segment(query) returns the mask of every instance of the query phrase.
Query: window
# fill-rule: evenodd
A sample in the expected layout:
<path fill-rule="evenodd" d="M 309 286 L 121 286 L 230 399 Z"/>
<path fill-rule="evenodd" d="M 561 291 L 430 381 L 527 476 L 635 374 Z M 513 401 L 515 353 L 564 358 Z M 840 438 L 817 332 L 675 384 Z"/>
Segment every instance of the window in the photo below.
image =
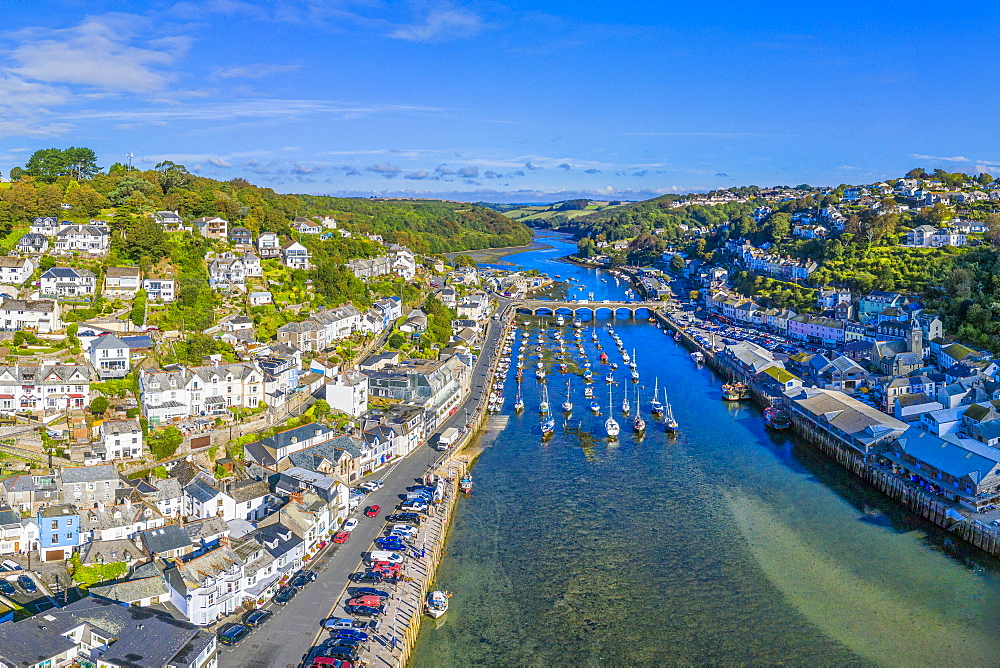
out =
<path fill-rule="evenodd" d="M 57 520 L 53 520 L 51 523 L 51 529 L 56 530 L 54 529 L 58 529 L 58 522 Z"/>

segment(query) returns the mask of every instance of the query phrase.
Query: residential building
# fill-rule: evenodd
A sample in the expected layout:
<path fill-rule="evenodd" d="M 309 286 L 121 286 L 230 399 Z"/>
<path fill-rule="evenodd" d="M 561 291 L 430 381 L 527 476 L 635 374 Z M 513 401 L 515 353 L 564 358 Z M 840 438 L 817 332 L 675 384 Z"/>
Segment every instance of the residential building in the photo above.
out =
<path fill-rule="evenodd" d="M 37 217 L 33 218 L 29 233 L 34 234 L 38 234 L 47 237 L 54 237 L 62 226 L 56 217 L 47 217 Z"/>
<path fill-rule="evenodd" d="M 69 267 L 52 267 L 40 276 L 40 292 L 41 296 L 58 297 L 67 297 L 90 296 L 94 294 L 96 286 L 96 277 L 94 273 L 85 269 L 77 269 Z"/>
<path fill-rule="evenodd" d="M 0 256 L 0 283 L 19 285 L 25 282 L 31 277 L 35 267 L 34 261 L 27 257 Z"/>
<path fill-rule="evenodd" d="M 317 235 L 321 233 L 323 228 L 320 224 L 307 218 L 301 217 L 296 217 L 291 224 L 290 227 L 301 234 L 313 235 Z"/>
<path fill-rule="evenodd" d="M 169 303 L 175 301 L 175 282 L 173 279 L 153 278 L 147 278 L 143 280 L 142 284 L 147 293 L 147 299 L 150 301 L 157 301 L 165 303 Z"/>
<path fill-rule="evenodd" d="M 34 233 L 29 233 L 22 236 L 19 240 L 16 249 L 20 254 L 29 255 L 38 255 L 46 253 L 49 248 L 49 242 L 45 235 Z"/>
<path fill-rule="evenodd" d="M 45 507 L 38 511 L 37 519 L 39 530 L 39 556 L 44 561 L 59 561 L 68 559 L 80 544 L 80 517 L 75 506 L 67 504 Z"/>
<path fill-rule="evenodd" d="M 393 399 L 402 402 L 422 405 L 428 411 L 430 418 L 428 422 L 434 427 L 455 408 L 468 393 L 471 380 L 471 361 L 458 355 L 451 355 L 438 360 L 423 360 L 411 359 L 402 361 L 396 366 L 374 371 L 364 371 L 368 378 L 370 395 Z"/>
<path fill-rule="evenodd" d="M 238 226 L 230 229 L 229 234 L 229 239 L 232 244 L 241 244 L 252 245 L 253 241 L 252 234 L 246 227 Z"/>
<path fill-rule="evenodd" d="M 241 260 L 243 264 L 245 276 L 248 278 L 258 278 L 263 276 L 263 269 L 260 258 L 251 250 L 248 250 L 243 256 Z"/>
<path fill-rule="evenodd" d="M 225 543 L 211 550 L 186 559 L 175 560 L 164 571 L 163 575 L 169 590 L 170 602 L 188 619 L 195 625 L 206 626 L 213 624 L 219 619 L 234 614 L 242 605 L 244 598 L 240 585 L 243 574 L 243 560 Z"/>
<path fill-rule="evenodd" d="M 325 386 L 325 397 L 331 408 L 344 412 L 354 417 L 358 417 L 368 409 L 368 376 L 356 370 L 346 370 L 337 375 L 334 379 L 327 382 Z"/>
<path fill-rule="evenodd" d="M 332 430 L 318 423 L 314 423 L 287 430 L 261 440 L 250 443 L 245 446 L 245 454 L 248 459 L 264 467 L 273 467 L 281 460 L 293 453 L 330 440 L 335 436 Z"/>
<path fill-rule="evenodd" d="M 178 211 L 157 211 L 154 215 L 154 220 L 165 228 L 165 231 L 175 231 L 182 227 L 183 227 L 183 221 Z"/>
<path fill-rule="evenodd" d="M 298 269 L 307 270 L 311 268 L 311 255 L 306 247 L 299 242 L 291 241 L 284 244 L 280 247 L 281 255 L 286 266 L 293 269 Z"/>
<path fill-rule="evenodd" d="M 245 266 L 240 258 L 230 256 L 217 258 L 212 261 L 209 266 L 209 284 L 214 287 L 218 286 L 241 285 L 245 285 L 246 273 Z"/>
<path fill-rule="evenodd" d="M 142 283 L 139 269 L 132 267 L 108 267 L 105 272 L 105 281 L 102 296 L 109 298 L 118 298 L 133 299 L 141 287 Z"/>
<path fill-rule="evenodd" d="M 114 378 L 122 378 L 130 372 L 130 345 L 113 334 L 107 334 L 90 342 L 89 357 L 91 364 L 97 372 L 99 378 L 103 379 Z"/>
<path fill-rule="evenodd" d="M 215 216 L 209 216 L 196 219 L 192 222 L 202 236 L 212 239 L 227 239 L 228 235 L 228 220 Z"/>
<path fill-rule="evenodd" d="M 490 305 L 489 296 L 484 293 L 476 293 L 469 295 L 458 304 L 457 313 L 460 318 L 467 318 L 475 320 L 483 320 L 488 316 Z"/>
<path fill-rule="evenodd" d="M 347 338 L 358 329 L 362 316 L 353 305 L 348 304 L 331 309 L 319 311 L 306 320 L 298 323 L 286 323 L 277 330 L 277 338 L 279 342 L 291 345 L 302 351 L 319 351 L 329 347 L 332 343 Z"/>
<path fill-rule="evenodd" d="M 256 291 L 254 292 L 250 292 L 248 296 L 248 305 L 251 307 L 267 305 L 273 303 L 273 297 L 269 291 Z"/>
<path fill-rule="evenodd" d="M 184 487 L 184 515 L 189 518 L 201 519 L 216 516 L 227 522 L 234 520 L 255 521 L 265 517 L 270 497 L 270 490 L 266 481 L 248 480 L 234 482 L 209 480 L 206 476 L 198 476 Z"/>
<path fill-rule="evenodd" d="M 136 503 L 127 498 L 122 503 L 107 505 L 99 501 L 96 508 L 79 509 L 81 543 L 132 539 L 143 531 L 163 526 L 166 521 L 152 505 L 140 502 Z"/>
<path fill-rule="evenodd" d="M 59 502 L 61 497 L 59 481 L 56 476 L 50 473 L 43 474 L 19 475 L 3 479 L 0 483 L 0 491 L 4 496 L 0 500 L 0 505 L 5 504 L 19 513 L 34 515 L 39 509 Z"/>
<path fill-rule="evenodd" d="M 255 362 L 228 363 L 177 369 L 173 371 L 157 371 L 142 369 L 139 378 L 144 414 L 152 425 L 159 424 L 190 415 L 212 415 L 224 412 L 230 407 L 255 408 L 264 398 L 264 375 Z"/>
<path fill-rule="evenodd" d="M 262 258 L 272 258 L 281 256 L 281 243 L 278 235 L 271 232 L 261 232 L 258 238 L 257 245 L 259 256 Z"/>
<path fill-rule="evenodd" d="M 108 461 L 115 460 L 140 458 L 143 454 L 143 433 L 137 419 L 107 420 L 101 423 L 99 429 L 101 444 Z"/>
<path fill-rule="evenodd" d="M 0 413 L 27 412 L 50 412 L 71 409 L 83 409 L 90 401 L 91 368 L 87 365 L 47 364 L 42 366 L 0 366 Z"/>
<path fill-rule="evenodd" d="M 77 251 L 97 255 L 106 253 L 110 247 L 110 236 L 107 229 L 94 225 L 70 225 L 60 229 L 57 234 L 56 250 L 67 252 Z"/>
<path fill-rule="evenodd" d="M 217 664 L 217 643 L 215 635 L 197 629 L 194 625 L 174 619 L 165 613 L 152 609 L 135 607 L 100 598 L 86 597 L 60 608 L 53 608 L 17 623 L 0 624 L 0 666 L 57 666 L 80 665 L 105 667 L 128 666 L 135 668 L 215 668 Z"/>
<path fill-rule="evenodd" d="M 805 315 L 798 315 L 788 320 L 788 335 L 800 339 L 814 341 L 829 345 L 836 345 L 844 341 L 844 322 L 835 319 Z"/>
<path fill-rule="evenodd" d="M 117 490 L 126 486 L 119 475 L 114 464 L 109 463 L 104 465 L 62 468 L 59 477 L 63 501 L 72 504 L 81 509 L 96 507 L 100 504 L 108 505 L 114 503 Z"/>
<path fill-rule="evenodd" d="M 1000 488 L 1000 451 L 977 441 L 952 434 L 937 436 L 915 427 L 910 427 L 891 443 L 891 449 L 883 456 L 909 475 L 915 476 L 952 500 L 965 502 L 974 508 L 994 503 Z"/>

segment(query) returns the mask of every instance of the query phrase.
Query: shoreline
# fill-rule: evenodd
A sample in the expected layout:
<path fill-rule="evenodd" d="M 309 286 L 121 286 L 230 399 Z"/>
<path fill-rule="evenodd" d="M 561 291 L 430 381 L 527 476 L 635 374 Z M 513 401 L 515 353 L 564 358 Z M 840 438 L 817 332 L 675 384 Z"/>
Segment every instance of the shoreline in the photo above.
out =
<path fill-rule="evenodd" d="M 479 264 L 508 264 L 515 267 L 515 263 L 506 261 L 505 258 L 531 251 L 550 249 L 554 247 L 547 243 L 537 234 L 538 230 L 532 230 L 537 233 L 531 244 L 520 246 L 490 248 L 444 253 L 444 257 L 450 261 L 459 255 L 469 255 Z"/>

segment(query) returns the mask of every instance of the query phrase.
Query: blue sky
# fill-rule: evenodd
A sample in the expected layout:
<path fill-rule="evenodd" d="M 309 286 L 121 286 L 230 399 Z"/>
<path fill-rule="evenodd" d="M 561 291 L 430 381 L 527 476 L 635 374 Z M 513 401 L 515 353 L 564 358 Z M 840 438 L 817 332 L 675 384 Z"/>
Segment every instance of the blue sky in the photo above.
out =
<path fill-rule="evenodd" d="M 223 179 L 240 176 L 282 192 L 406 195 L 489 201 L 550 201 L 575 197 L 634 199 L 738 185 L 861 183 L 899 175 L 914 166 L 1000 173 L 1000 136 L 995 129 L 1000 96 L 992 67 L 1000 43 L 996 3 L 953 3 L 940 11 L 901 2 L 794 3 L 525 1 L 497 2 L 274 0 L 189 0 L 169 2 L 37 1 L 5 4 L 0 33 L 0 168 L 4 174 L 38 147 L 88 146 L 96 150 L 104 167 L 131 152 L 143 169 L 169 158 L 202 175 Z"/>

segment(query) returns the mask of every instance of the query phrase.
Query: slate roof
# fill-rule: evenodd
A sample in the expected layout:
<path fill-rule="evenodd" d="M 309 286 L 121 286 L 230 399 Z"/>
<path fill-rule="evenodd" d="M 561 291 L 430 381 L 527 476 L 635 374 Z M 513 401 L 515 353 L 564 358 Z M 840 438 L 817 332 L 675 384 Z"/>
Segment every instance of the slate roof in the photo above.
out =
<path fill-rule="evenodd" d="M 896 401 L 901 408 L 916 406 L 933 403 L 938 403 L 926 394 L 922 392 L 906 394 L 896 397 Z"/>
<path fill-rule="evenodd" d="M 93 482 L 118 479 L 119 475 L 117 469 L 114 464 L 106 464 L 104 465 L 64 468 L 61 472 L 61 480 L 64 485 L 85 482 Z"/>
<path fill-rule="evenodd" d="M 105 271 L 105 278 L 137 277 L 141 274 L 139 268 L 129 267 L 108 267 Z"/>
<path fill-rule="evenodd" d="M 34 666 L 61 654 L 74 649 L 76 645 L 73 641 L 56 633 L 39 632 L 38 623 L 32 623 L 32 618 L 22 622 L 0 624 L 0 661 L 16 666 Z"/>
<path fill-rule="evenodd" d="M 839 391 L 809 388 L 803 390 L 793 398 L 792 404 L 821 424 L 826 424 L 845 434 L 850 438 L 863 444 L 867 444 L 894 432 L 902 433 L 908 427 L 905 423 L 857 400 Z"/>
<path fill-rule="evenodd" d="M 104 585 L 93 586 L 88 590 L 92 596 L 125 603 L 137 602 L 143 599 L 166 595 L 169 591 L 161 574 L 153 576 Z"/>
<path fill-rule="evenodd" d="M 1000 451 L 971 439 L 962 439 L 952 435 L 939 437 L 915 427 L 910 427 L 897 439 L 895 447 L 916 459 L 952 476 L 957 479 L 966 478 L 977 484 L 996 470 L 1000 463 Z"/>
<path fill-rule="evenodd" d="M 146 335 L 138 335 L 140 336 L 121 337 L 121 339 L 127 346 L 131 350 L 147 349 L 155 347 L 154 341 L 150 336 Z"/>
<path fill-rule="evenodd" d="M 206 503 L 217 496 L 219 494 L 219 490 L 210 485 L 200 478 L 196 478 L 190 483 L 184 487 L 185 493 L 202 503 Z"/>
<path fill-rule="evenodd" d="M 228 527 L 223 519 L 217 516 L 204 519 L 188 522 L 181 525 L 193 542 L 200 542 L 222 534 L 223 535 L 228 534 Z"/>
<path fill-rule="evenodd" d="M 266 496 L 271 492 L 268 483 L 264 481 L 249 480 L 236 483 L 226 493 L 238 503 L 242 503 L 256 498 L 260 498 Z"/>
<path fill-rule="evenodd" d="M 186 548 L 193 547 L 191 537 L 180 524 L 170 524 L 164 526 L 140 532 L 138 536 L 145 548 L 152 556 Z"/>
<path fill-rule="evenodd" d="M 113 436 L 129 434 L 139 434 L 141 431 L 138 420 L 134 419 L 123 419 L 121 420 L 110 420 L 106 421 L 101 425 L 105 434 Z"/>
<path fill-rule="evenodd" d="M 70 267 L 52 267 L 41 275 L 41 279 L 64 279 L 87 278 L 94 278 L 95 274 L 89 270 L 83 269 L 77 269 Z"/>

